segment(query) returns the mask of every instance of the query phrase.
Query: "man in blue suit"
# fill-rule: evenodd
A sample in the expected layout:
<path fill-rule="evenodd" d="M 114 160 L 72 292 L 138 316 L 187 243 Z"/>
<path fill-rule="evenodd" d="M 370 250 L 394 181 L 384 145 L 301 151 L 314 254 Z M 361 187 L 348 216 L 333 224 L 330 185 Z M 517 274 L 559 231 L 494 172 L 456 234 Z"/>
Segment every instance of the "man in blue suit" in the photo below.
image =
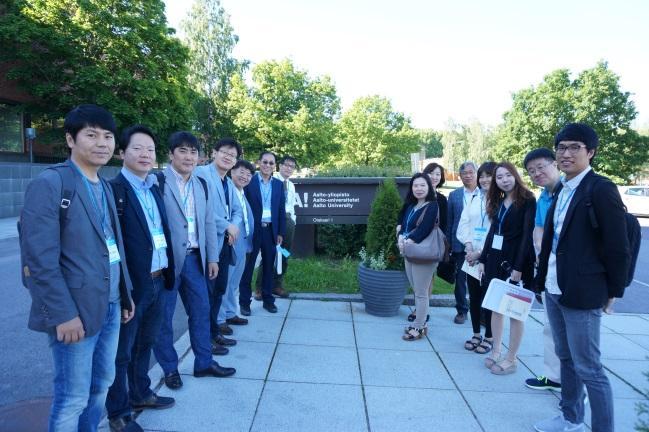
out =
<path fill-rule="evenodd" d="M 124 161 L 121 173 L 110 181 L 124 238 L 125 258 L 133 284 L 133 299 L 136 306 L 135 318 L 121 327 L 116 362 L 116 377 L 108 393 L 106 404 L 111 432 L 142 430 L 132 417 L 131 407 L 139 409 L 146 408 L 162 409 L 172 407 L 175 399 L 156 395 L 150 388 L 151 382 L 148 375 L 151 351 L 159 332 L 164 308 L 162 291 L 172 289 L 174 284 L 174 273 L 170 234 L 163 199 L 155 182 L 155 176 L 150 173 L 156 160 L 155 139 L 151 130 L 141 124 L 124 129 L 120 145 L 120 154 Z"/>
<path fill-rule="evenodd" d="M 254 229 L 252 252 L 247 259 L 240 287 L 240 295 L 239 300 L 242 315 L 249 316 L 252 290 L 251 285 L 256 258 L 260 251 L 262 256 L 262 296 L 264 309 L 275 314 L 277 310 L 272 292 L 274 263 L 276 258 L 277 246 L 282 244 L 286 226 L 284 184 L 272 176 L 275 170 L 276 160 L 275 154 L 269 151 L 263 151 L 260 155 L 258 162 L 260 171 L 252 179 L 250 183 L 245 189 L 245 195 L 251 207 L 255 222 Z"/>
<path fill-rule="evenodd" d="M 28 185 L 20 221 L 20 238 L 23 281 L 32 298 L 28 328 L 47 334 L 54 364 L 54 390 L 48 430 L 96 430 L 103 414 L 107 391 L 115 376 L 115 357 L 118 345 L 120 322 L 126 323 L 133 317 L 134 307 L 131 297 L 131 282 L 126 264 L 121 231 L 110 186 L 97 172 L 112 158 L 115 145 L 115 123 L 111 114 L 103 108 L 93 105 L 80 105 L 66 115 L 64 125 L 66 142 L 70 150 L 70 158 L 66 162 L 45 170 Z"/>

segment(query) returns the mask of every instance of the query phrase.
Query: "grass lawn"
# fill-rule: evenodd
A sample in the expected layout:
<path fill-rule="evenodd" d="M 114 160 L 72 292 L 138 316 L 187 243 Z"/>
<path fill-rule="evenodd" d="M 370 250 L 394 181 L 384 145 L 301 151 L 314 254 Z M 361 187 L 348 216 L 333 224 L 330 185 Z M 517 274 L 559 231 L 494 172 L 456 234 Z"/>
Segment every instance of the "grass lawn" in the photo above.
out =
<path fill-rule="evenodd" d="M 300 259 L 290 259 L 288 270 L 284 282 L 285 288 L 291 292 L 314 293 L 358 293 L 357 269 L 359 261 L 355 259 L 331 259 L 319 256 Z M 432 294 L 453 294 L 453 286 L 436 277 Z"/>

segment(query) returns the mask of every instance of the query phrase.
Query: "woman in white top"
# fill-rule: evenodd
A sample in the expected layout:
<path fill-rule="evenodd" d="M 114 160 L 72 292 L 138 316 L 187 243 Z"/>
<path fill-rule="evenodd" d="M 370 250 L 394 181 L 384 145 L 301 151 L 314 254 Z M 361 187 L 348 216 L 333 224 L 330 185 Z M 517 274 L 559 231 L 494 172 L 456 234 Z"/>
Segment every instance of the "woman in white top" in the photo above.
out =
<path fill-rule="evenodd" d="M 478 180 L 480 193 L 473 196 L 471 202 L 463 209 L 457 230 L 456 238 L 465 246 L 467 264 L 472 267 L 477 275 L 479 260 L 491 223 L 486 211 L 486 198 L 492 179 L 493 172 L 496 162 L 485 162 L 478 168 Z M 465 349 L 481 354 L 485 354 L 491 351 L 493 344 L 493 338 L 491 330 L 491 311 L 484 309 L 485 323 L 485 337 L 481 337 L 480 322 L 482 310 L 481 305 L 485 295 L 487 287 L 482 285 L 480 280 L 467 273 L 467 283 L 470 300 L 470 315 L 473 331 L 473 337 L 465 342 Z"/>

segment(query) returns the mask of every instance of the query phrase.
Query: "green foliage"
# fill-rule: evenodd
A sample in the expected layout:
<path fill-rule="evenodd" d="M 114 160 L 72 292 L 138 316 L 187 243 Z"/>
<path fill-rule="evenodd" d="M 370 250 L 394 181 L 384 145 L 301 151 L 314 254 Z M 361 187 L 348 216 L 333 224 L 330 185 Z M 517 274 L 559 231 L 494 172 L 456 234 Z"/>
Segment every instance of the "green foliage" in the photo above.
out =
<path fill-rule="evenodd" d="M 349 258 L 337 259 L 326 259 L 319 257 L 312 257 L 303 259 L 291 259 L 286 275 L 284 277 L 284 283 L 287 289 L 292 292 L 350 294 L 358 292 L 357 270 L 358 266 L 358 260 Z"/>
<path fill-rule="evenodd" d="M 485 161 L 493 159 L 493 148 L 495 144 L 495 133 L 493 129 L 486 126 L 475 120 L 470 121 L 468 124 L 459 124 L 451 120 L 447 124 L 445 129 L 441 134 L 441 138 L 445 163 L 445 167 L 453 171 L 457 171 L 462 163 L 468 160 L 473 161 L 478 165 Z"/>
<path fill-rule="evenodd" d="M 501 131 L 495 151 L 497 158 L 511 160 L 520 165 L 526 153 L 534 148 L 543 147 L 552 148 L 554 136 L 564 124 L 575 121 L 587 123 L 597 131 L 600 139 L 600 145 L 593 166 L 601 173 L 621 182 L 628 182 L 632 175 L 638 172 L 649 159 L 649 139 L 640 136 L 630 126 L 637 114 L 629 92 L 620 91 L 619 77 L 609 69 L 606 62 L 600 62 L 594 68 L 583 71 L 572 81 L 569 70 L 564 69 L 556 70 L 545 77 L 542 83 L 535 87 L 521 90 L 513 95 L 513 107 L 504 115 L 505 123 Z"/>
<path fill-rule="evenodd" d="M 109 0 L 11 0 L 6 13 L 0 17 L 0 62 L 9 62 L 12 66 L 9 76 L 35 99 L 25 106 L 28 113 L 42 114 L 53 120 L 61 119 L 71 107 L 81 103 L 97 103 L 112 111 L 120 128 L 135 123 L 145 123 L 163 137 L 174 130 L 189 127 L 193 116 L 191 105 L 192 93 L 186 83 L 187 69 L 187 51 L 166 24 L 163 0 L 135 0 L 124 2 Z"/>
<path fill-rule="evenodd" d="M 281 61 L 268 61 L 257 64 L 252 71 L 252 85 L 249 89 L 241 76 L 234 76 L 231 82 L 232 87 L 228 96 L 227 109 L 235 127 L 237 137 L 251 155 L 249 159 L 256 158 L 260 150 L 270 150 L 281 155 L 289 154 L 297 159 L 301 166 L 313 166 L 324 162 L 339 149 L 334 141 L 335 123 L 340 111 L 340 102 L 331 79 L 327 76 L 312 78 L 304 71 L 298 69 L 288 60 Z"/>
<path fill-rule="evenodd" d="M 315 173 L 314 177 L 407 177 L 411 175 L 410 168 L 386 166 L 375 166 L 353 165 L 344 165 L 346 166 L 331 167 L 327 167 L 320 169 Z"/>
<path fill-rule="evenodd" d="M 419 138 L 419 142 L 422 149 L 424 150 L 426 158 L 438 158 L 443 156 L 443 152 L 442 133 L 431 129 L 418 129 Z"/>
<path fill-rule="evenodd" d="M 349 110 L 343 114 L 338 125 L 338 134 L 336 140 L 341 149 L 341 153 L 333 155 L 335 161 L 343 165 L 375 165 L 410 166 L 410 153 L 420 151 L 420 139 L 416 130 L 411 127 L 410 120 L 402 113 L 393 111 L 392 105 L 388 99 L 378 96 L 370 96 L 357 99 Z"/>
<path fill-rule="evenodd" d="M 394 178 L 386 178 L 383 183 L 378 187 L 377 192 L 373 201 L 367 225 L 367 232 L 365 237 L 367 254 L 371 256 L 376 256 L 383 252 L 387 265 L 387 269 L 398 269 L 403 267 L 403 261 L 400 257 L 396 242 L 396 229 L 398 216 L 402 203 Z"/>
<path fill-rule="evenodd" d="M 326 255 L 331 258 L 355 257 L 358 251 L 364 244 L 364 239 L 366 231 L 366 225 L 338 224 L 325 224 L 316 226 L 316 250 Z"/>

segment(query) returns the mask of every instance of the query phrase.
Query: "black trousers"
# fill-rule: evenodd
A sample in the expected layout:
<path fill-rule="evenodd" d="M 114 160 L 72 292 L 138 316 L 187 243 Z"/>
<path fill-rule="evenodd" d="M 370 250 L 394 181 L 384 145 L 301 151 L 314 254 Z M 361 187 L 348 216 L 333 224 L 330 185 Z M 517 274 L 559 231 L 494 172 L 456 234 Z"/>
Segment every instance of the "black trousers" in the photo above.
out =
<path fill-rule="evenodd" d="M 478 280 L 471 276 L 467 275 L 466 280 L 469 292 L 469 309 L 473 332 L 477 334 L 480 333 L 480 325 L 481 313 L 484 313 L 485 319 L 485 338 L 492 338 L 491 323 L 491 317 L 492 311 L 488 309 L 484 309 L 481 307 L 487 288 Z"/>

